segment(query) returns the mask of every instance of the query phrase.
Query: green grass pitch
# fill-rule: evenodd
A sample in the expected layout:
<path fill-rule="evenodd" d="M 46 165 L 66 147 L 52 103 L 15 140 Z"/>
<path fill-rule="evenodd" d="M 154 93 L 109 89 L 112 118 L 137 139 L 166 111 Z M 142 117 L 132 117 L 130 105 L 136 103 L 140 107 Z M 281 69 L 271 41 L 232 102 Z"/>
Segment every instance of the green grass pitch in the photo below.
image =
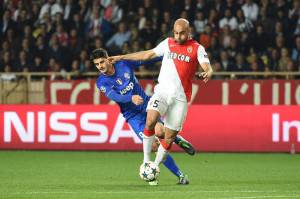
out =
<path fill-rule="evenodd" d="M 142 159 L 142 153 L 138 152 L 63 152 L 41 151 L 0 151 L 0 199 L 10 198 L 15 199 L 19 198 L 34 199 L 85 199 L 89 198 L 122 199 L 142 199 L 146 198 L 157 199 L 243 199 L 274 199 L 282 198 L 289 199 L 300 198 L 300 155 L 274 154 L 199 153 L 194 156 L 189 156 L 183 153 L 174 153 L 173 155 L 178 164 L 189 176 L 191 184 L 186 186 L 177 185 L 177 179 L 162 164 L 159 185 L 154 187 L 149 185 L 141 180 L 138 175 L 138 169 Z"/>

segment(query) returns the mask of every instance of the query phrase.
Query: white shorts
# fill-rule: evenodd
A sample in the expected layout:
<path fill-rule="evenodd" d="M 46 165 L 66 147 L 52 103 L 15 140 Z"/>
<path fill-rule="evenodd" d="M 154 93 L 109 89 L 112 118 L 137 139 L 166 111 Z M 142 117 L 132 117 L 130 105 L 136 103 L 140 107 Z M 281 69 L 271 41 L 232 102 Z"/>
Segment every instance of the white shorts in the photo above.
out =
<path fill-rule="evenodd" d="M 179 131 L 182 129 L 185 118 L 186 118 L 187 110 L 188 105 L 186 101 L 176 100 L 178 99 L 168 97 L 167 95 L 163 95 L 158 93 L 154 93 L 154 94 L 149 101 L 147 106 L 147 110 L 154 110 L 159 112 L 162 117 L 163 115 L 165 119 L 164 122 L 164 126 L 172 130 Z"/>

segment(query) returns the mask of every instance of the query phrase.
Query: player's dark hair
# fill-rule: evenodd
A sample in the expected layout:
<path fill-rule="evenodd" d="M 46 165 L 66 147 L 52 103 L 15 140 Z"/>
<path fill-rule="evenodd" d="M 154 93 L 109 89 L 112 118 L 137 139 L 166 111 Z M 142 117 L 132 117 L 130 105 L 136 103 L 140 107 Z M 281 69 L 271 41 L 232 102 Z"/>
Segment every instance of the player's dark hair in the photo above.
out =
<path fill-rule="evenodd" d="M 93 61 L 94 59 L 103 58 L 108 58 L 108 54 L 106 50 L 102 48 L 98 48 L 98 49 L 93 50 L 90 56 L 90 60 Z"/>

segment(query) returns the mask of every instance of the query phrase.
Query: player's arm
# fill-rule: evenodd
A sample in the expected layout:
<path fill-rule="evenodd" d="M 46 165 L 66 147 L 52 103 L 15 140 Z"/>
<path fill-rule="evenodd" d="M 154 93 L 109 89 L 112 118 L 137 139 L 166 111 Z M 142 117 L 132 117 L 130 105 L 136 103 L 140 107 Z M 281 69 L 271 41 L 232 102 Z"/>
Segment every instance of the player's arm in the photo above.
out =
<path fill-rule="evenodd" d="M 151 65 L 156 63 L 157 62 L 162 61 L 162 58 L 164 57 L 155 57 L 155 58 L 150 60 L 144 61 L 134 61 L 128 60 L 124 61 L 128 64 L 127 65 L 133 68 L 137 68 L 144 65 Z"/>
<path fill-rule="evenodd" d="M 211 77 L 213 73 L 213 70 L 210 64 L 210 63 L 203 62 L 203 63 L 200 64 L 200 65 L 204 72 L 201 72 L 200 75 L 203 79 L 204 82 L 206 83 Z"/>
<path fill-rule="evenodd" d="M 121 60 L 131 60 L 136 61 L 140 60 L 141 61 L 145 61 L 153 59 L 157 57 L 162 57 L 168 45 L 168 39 L 165 39 L 165 40 L 161 42 L 153 49 L 145 51 L 142 51 L 134 53 L 122 55 L 120 55 L 107 58 L 112 62 L 115 62 Z"/>
<path fill-rule="evenodd" d="M 119 94 L 116 92 L 112 90 L 111 92 L 106 95 L 108 98 L 116 102 L 121 103 L 126 103 L 131 102 L 135 104 L 135 105 L 139 105 L 143 103 L 144 102 L 142 97 L 138 95 L 129 95 L 131 94 L 123 95 Z"/>
<path fill-rule="evenodd" d="M 104 93 L 106 97 L 116 102 L 121 103 L 126 103 L 131 102 L 137 105 L 139 105 L 143 103 L 143 98 L 138 95 L 134 95 L 128 94 L 122 95 L 113 90 L 110 86 L 104 83 L 100 84 L 97 83 L 97 87 L 101 90 L 100 91 Z"/>
<path fill-rule="evenodd" d="M 154 58 L 157 57 L 157 56 L 153 50 L 149 50 L 145 51 L 142 51 L 134 53 L 122 55 L 114 56 L 107 58 L 114 63 L 114 62 L 122 60 L 130 60 L 137 61 L 141 60 L 142 61 L 146 61 Z"/>
<path fill-rule="evenodd" d="M 204 72 L 201 72 L 200 75 L 205 83 L 210 79 L 213 73 L 213 70 L 210 64 L 210 62 L 208 58 L 208 56 L 203 46 L 200 45 L 198 48 L 197 55 L 198 61 L 200 65 Z"/>

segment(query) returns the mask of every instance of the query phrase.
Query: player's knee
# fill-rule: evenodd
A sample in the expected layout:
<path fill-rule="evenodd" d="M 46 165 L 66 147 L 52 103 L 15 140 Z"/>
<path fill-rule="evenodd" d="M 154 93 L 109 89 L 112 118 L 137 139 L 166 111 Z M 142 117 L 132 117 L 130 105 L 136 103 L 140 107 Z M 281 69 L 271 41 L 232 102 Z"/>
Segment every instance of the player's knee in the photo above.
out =
<path fill-rule="evenodd" d="M 157 151 L 160 144 L 158 139 L 155 139 L 155 140 L 152 145 L 152 151 L 155 152 Z"/>
<path fill-rule="evenodd" d="M 161 139 L 165 138 L 164 137 L 164 131 L 163 127 L 164 129 L 163 125 L 158 122 L 155 126 L 155 136 Z"/>

